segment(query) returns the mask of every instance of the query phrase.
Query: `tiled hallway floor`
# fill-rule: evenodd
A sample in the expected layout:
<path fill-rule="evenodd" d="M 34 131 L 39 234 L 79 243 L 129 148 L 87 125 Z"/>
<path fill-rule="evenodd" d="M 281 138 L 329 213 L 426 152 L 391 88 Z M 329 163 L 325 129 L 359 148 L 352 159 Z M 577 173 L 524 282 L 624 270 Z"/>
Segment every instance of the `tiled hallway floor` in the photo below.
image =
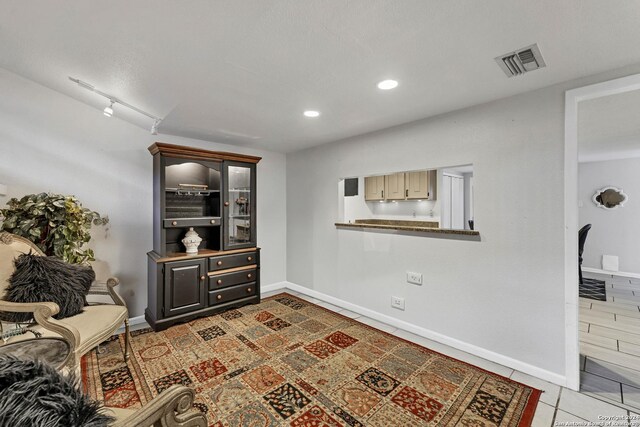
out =
<path fill-rule="evenodd" d="M 580 297 L 580 335 L 581 371 L 581 389 L 584 393 L 615 404 L 640 412 L 640 280 L 608 275 L 585 274 L 585 276 L 605 281 L 607 301 L 597 301 Z"/>
<path fill-rule="evenodd" d="M 602 417 L 609 417 L 612 422 L 609 426 L 629 426 L 640 427 L 640 408 L 634 411 L 614 400 L 605 401 L 602 397 L 589 391 L 577 392 L 547 382 L 515 370 L 408 332 L 327 303 L 290 290 L 285 291 L 314 303 L 384 331 L 447 355 L 469 363 L 539 389 L 543 390 L 532 425 L 536 427 L 545 427 L 567 425 L 588 425 L 607 426 Z M 612 369 L 611 366 L 596 366 L 596 359 L 586 359 L 588 369 L 602 373 L 605 369 Z M 618 371 L 618 376 L 625 377 L 624 371 Z M 263 298 L 283 291 L 262 295 Z M 594 372 L 586 371 L 591 375 L 601 375 Z M 640 381 L 640 371 L 635 379 Z M 631 417 L 635 417 L 632 421 L 628 422 Z M 564 424 L 573 422 L 578 424 Z"/>

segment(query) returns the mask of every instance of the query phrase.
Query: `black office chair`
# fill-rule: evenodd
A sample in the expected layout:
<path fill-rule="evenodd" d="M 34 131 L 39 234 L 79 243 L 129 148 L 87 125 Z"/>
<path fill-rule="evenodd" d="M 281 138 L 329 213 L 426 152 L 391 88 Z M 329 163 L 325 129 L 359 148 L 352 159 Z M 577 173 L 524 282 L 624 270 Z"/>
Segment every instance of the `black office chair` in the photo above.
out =
<path fill-rule="evenodd" d="M 581 265 L 583 260 L 582 255 L 584 250 L 584 246 L 588 233 L 592 226 L 591 224 L 587 224 L 580 229 L 578 238 L 579 238 L 578 242 L 579 246 L 578 249 L 579 273 L 579 284 L 583 284 L 583 278 Z"/>

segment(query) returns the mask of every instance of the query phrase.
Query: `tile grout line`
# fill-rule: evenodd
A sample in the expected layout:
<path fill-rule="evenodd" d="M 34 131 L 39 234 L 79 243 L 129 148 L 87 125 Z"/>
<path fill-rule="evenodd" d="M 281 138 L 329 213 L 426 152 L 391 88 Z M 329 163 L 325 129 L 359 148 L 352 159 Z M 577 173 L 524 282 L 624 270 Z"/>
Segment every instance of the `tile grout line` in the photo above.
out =
<path fill-rule="evenodd" d="M 562 394 L 564 387 L 560 387 L 560 388 L 557 399 L 553 414 L 551 426 L 554 426 L 557 415 L 557 413 L 559 409 L 559 404 Z"/>

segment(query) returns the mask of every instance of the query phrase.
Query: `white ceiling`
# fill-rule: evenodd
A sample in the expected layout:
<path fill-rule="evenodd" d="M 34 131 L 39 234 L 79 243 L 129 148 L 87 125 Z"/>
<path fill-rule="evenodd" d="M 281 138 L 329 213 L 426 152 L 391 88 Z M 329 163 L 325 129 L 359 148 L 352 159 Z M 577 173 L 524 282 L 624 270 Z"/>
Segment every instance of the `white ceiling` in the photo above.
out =
<path fill-rule="evenodd" d="M 447 1 L 425 0 L 189 0 L 34 1 L 0 0 L 0 66 L 102 110 L 106 100 L 69 82 L 68 75 L 78 78 L 164 119 L 159 131 L 164 133 L 281 151 L 292 151 L 380 129 L 634 63 L 640 62 L 640 1 L 564 0 L 463 0 Z M 519 78 L 507 79 L 492 58 L 537 42 L 548 66 Z M 148 129 L 152 121 L 116 107 L 116 116 Z M 384 78 L 399 79 L 400 87 L 384 93 L 374 85 Z M 301 115 L 304 109 L 321 110 L 321 117 L 309 120 Z"/>
<path fill-rule="evenodd" d="M 640 157 L 640 89 L 629 92 L 583 101 L 578 104 L 578 134 L 579 162 L 586 162 Z"/>

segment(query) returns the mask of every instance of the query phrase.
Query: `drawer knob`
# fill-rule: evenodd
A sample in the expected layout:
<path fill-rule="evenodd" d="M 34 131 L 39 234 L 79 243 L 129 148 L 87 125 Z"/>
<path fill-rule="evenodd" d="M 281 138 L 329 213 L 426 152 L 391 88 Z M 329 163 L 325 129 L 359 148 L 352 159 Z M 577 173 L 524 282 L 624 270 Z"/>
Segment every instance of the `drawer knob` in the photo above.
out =
<path fill-rule="evenodd" d="M 178 222 L 177 221 L 173 221 L 172 220 L 171 225 L 174 226 L 178 225 Z"/>
<path fill-rule="evenodd" d="M 221 300 L 222 299 L 222 295 L 217 295 L 217 300 Z"/>
<path fill-rule="evenodd" d="M 217 222 L 215 221 L 217 220 L 214 219 L 210 220 L 211 225 L 212 224 L 215 224 Z"/>
<path fill-rule="evenodd" d="M 225 203 L 224 201 L 224 206 L 227 207 L 229 206 L 229 202 L 227 200 Z"/>
<path fill-rule="evenodd" d="M 220 266 L 224 263 L 221 261 L 217 261 L 217 265 Z"/>
<path fill-rule="evenodd" d="M 251 293 L 252 291 L 252 289 L 251 288 L 247 288 L 247 293 Z"/>
<path fill-rule="evenodd" d="M 247 259 L 247 261 L 252 261 L 253 258 L 250 256 L 248 256 Z"/>
<path fill-rule="evenodd" d="M 247 273 L 247 278 L 251 278 L 252 276 L 252 275 L 250 272 L 248 275 Z"/>
<path fill-rule="evenodd" d="M 218 285 L 220 285 L 224 282 L 220 279 L 218 279 L 217 282 Z"/>
<path fill-rule="evenodd" d="M 201 277 L 200 275 L 200 280 L 203 281 L 207 278 L 205 277 L 207 276 L 203 275 Z"/>

